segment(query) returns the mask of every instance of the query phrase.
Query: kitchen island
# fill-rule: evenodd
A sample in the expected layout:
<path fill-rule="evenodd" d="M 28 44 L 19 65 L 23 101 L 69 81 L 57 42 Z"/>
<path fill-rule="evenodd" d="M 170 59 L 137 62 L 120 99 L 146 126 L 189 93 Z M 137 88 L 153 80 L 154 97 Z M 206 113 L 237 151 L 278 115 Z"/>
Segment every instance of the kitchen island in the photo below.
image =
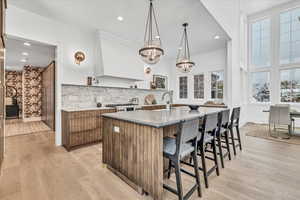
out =
<path fill-rule="evenodd" d="M 104 114 L 102 115 L 103 119 L 103 163 L 116 174 L 134 188 L 141 193 L 146 192 L 155 199 L 159 200 L 163 199 L 163 186 L 164 168 L 167 167 L 167 162 L 164 162 L 163 155 L 163 137 L 169 136 L 173 136 L 176 132 L 178 124 L 181 120 L 186 120 L 198 118 L 208 113 L 217 112 L 223 110 L 222 108 L 199 108 L 198 111 L 192 111 L 187 107 L 179 107 L 168 110 L 141 110 L 130 112 L 123 112 Z"/>

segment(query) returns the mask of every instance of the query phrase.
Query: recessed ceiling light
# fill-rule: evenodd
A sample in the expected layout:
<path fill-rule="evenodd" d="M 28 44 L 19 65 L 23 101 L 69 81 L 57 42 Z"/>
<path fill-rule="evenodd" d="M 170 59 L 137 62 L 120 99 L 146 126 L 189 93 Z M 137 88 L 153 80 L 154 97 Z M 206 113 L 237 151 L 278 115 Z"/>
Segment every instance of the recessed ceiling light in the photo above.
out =
<path fill-rule="evenodd" d="M 220 36 L 219 35 L 215 35 L 214 38 L 216 40 L 220 39 Z"/>
<path fill-rule="evenodd" d="M 31 46 L 31 44 L 27 42 L 24 42 L 24 45 L 27 46 Z"/>
<path fill-rule="evenodd" d="M 121 16 L 119 16 L 116 18 L 120 21 L 123 21 L 125 19 Z"/>
<path fill-rule="evenodd" d="M 22 54 L 23 56 L 27 56 L 30 55 L 26 52 L 23 52 Z"/>
<path fill-rule="evenodd" d="M 26 62 L 28 61 L 25 59 L 21 59 L 20 61 L 25 63 Z"/>
<path fill-rule="evenodd" d="M 157 39 L 159 39 L 161 37 L 157 35 L 157 36 L 154 37 Z"/>

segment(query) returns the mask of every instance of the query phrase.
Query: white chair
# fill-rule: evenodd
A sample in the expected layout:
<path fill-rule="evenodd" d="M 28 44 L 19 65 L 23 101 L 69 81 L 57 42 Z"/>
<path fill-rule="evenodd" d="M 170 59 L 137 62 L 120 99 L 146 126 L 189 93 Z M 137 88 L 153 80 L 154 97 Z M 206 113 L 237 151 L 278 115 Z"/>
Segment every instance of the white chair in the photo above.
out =
<path fill-rule="evenodd" d="M 280 137 L 278 132 L 277 136 L 272 135 L 271 132 L 271 125 L 274 125 L 274 129 L 276 133 L 276 125 L 283 126 L 287 126 L 288 128 L 288 133 L 291 134 L 292 134 L 292 121 L 290 117 L 290 106 L 288 105 L 276 105 L 270 107 L 269 124 L 269 131 L 271 136 L 284 139 L 288 139 L 291 137 Z"/>
<path fill-rule="evenodd" d="M 291 118 L 292 128 L 292 132 L 294 135 L 295 131 L 295 118 L 289 117 Z M 275 104 L 276 106 L 285 107 L 289 107 L 290 110 L 290 105 L 288 104 Z"/>

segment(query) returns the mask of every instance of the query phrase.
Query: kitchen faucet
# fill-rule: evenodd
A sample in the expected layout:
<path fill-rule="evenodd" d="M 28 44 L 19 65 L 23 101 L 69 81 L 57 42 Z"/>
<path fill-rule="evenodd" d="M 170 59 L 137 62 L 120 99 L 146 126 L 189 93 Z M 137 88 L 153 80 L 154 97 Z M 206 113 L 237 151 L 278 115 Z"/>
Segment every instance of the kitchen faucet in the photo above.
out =
<path fill-rule="evenodd" d="M 162 96 L 162 102 L 164 100 L 166 95 L 170 96 L 169 97 L 169 101 L 165 102 L 167 103 L 166 108 L 166 109 L 170 110 L 173 103 L 173 91 L 172 90 L 170 91 L 164 92 Z"/>

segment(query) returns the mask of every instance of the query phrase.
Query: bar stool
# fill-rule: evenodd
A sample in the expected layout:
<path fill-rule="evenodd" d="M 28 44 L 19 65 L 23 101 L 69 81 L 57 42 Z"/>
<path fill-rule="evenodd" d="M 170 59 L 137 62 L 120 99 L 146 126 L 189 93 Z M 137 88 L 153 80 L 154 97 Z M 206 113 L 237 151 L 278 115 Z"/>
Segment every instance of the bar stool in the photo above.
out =
<path fill-rule="evenodd" d="M 231 160 L 231 156 L 229 140 L 229 129 L 228 127 L 229 125 L 230 109 L 226 109 L 226 110 L 219 112 L 219 118 L 218 129 L 216 134 L 217 146 L 219 149 L 219 153 L 222 168 L 224 168 L 225 167 L 224 162 L 224 158 L 228 157 L 229 159 L 230 160 Z M 226 149 L 226 151 L 224 154 L 223 149 Z M 224 142 L 224 146 L 223 144 Z"/>
<path fill-rule="evenodd" d="M 242 152 L 241 138 L 239 128 L 240 111 L 240 107 L 236 107 L 235 109 L 234 107 L 231 116 L 231 120 L 229 126 L 230 134 L 230 138 L 232 142 L 230 143 L 233 147 L 234 155 L 236 155 L 236 148 L 239 147 Z M 236 133 L 237 137 L 235 137 L 234 132 L 234 128 L 236 129 Z M 237 143 L 237 145 L 235 141 L 239 142 Z"/>
<path fill-rule="evenodd" d="M 197 155 L 201 156 L 202 166 L 203 167 L 198 169 L 204 172 L 203 173 L 206 188 L 210 187 L 209 186 L 208 181 L 208 176 L 210 176 L 215 170 L 218 177 L 220 173 L 219 170 L 217 155 L 215 138 L 216 136 L 216 132 L 218 128 L 218 113 L 217 113 L 206 114 L 203 120 L 203 124 L 202 129 L 200 142 L 199 140 L 198 145 L 198 150 L 201 152 Z M 207 159 L 212 160 L 216 164 L 209 169 L 207 169 L 206 160 Z M 209 143 L 212 147 L 212 151 L 208 151 L 207 146 Z M 213 154 L 213 158 L 205 155 L 208 152 Z"/>
<path fill-rule="evenodd" d="M 163 139 L 163 156 L 169 159 L 168 179 L 170 176 L 171 170 L 174 166 L 176 178 L 177 190 L 167 185 L 163 184 L 163 187 L 174 194 L 178 195 L 179 200 L 186 200 L 192 195 L 195 190 L 198 190 L 198 196 L 200 197 L 202 196 L 201 192 L 201 188 L 198 168 L 197 153 L 197 148 L 198 148 L 197 144 L 199 133 L 198 131 L 199 127 L 199 118 L 191 120 L 185 121 L 180 122 L 178 130 L 176 136 L 176 138 L 172 138 L 168 137 Z M 196 184 L 183 196 L 183 190 L 181 177 L 181 173 L 182 169 L 180 165 L 181 160 L 185 158 L 190 155 L 192 155 L 193 161 L 195 163 L 194 168 L 194 174 L 188 173 L 195 178 Z"/>
<path fill-rule="evenodd" d="M 199 128 L 200 139 L 198 142 L 198 151 L 197 155 L 201 157 L 202 165 L 202 167 L 198 167 L 198 169 L 202 171 L 203 173 L 206 188 L 210 187 L 209 186 L 208 181 L 208 176 L 212 174 L 215 170 L 218 177 L 219 175 L 219 169 L 217 155 L 215 138 L 216 136 L 216 132 L 218 128 L 218 113 L 216 112 L 217 113 L 213 113 L 205 115 L 203 119 L 203 123 L 201 128 Z M 207 169 L 206 160 L 207 159 L 212 160 L 216 164 L 209 169 Z M 190 166 L 195 167 L 195 162 L 191 162 L 182 161 L 183 164 Z M 205 153 L 211 153 L 213 154 L 213 158 L 205 155 L 207 154 Z M 210 151 L 207 147 L 209 143 L 212 147 L 212 151 Z"/>

